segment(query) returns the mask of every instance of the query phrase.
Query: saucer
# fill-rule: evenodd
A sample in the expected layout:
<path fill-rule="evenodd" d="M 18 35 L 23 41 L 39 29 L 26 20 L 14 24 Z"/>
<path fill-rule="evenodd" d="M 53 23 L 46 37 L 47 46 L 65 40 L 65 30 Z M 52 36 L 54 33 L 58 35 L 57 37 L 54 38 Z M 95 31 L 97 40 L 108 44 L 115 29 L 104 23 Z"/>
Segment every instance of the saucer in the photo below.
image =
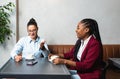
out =
<path fill-rule="evenodd" d="M 24 58 L 27 60 L 34 60 L 34 59 L 33 55 L 29 55 Z"/>
<path fill-rule="evenodd" d="M 34 60 L 36 59 L 32 58 L 25 58 L 25 60 L 29 61 Z"/>

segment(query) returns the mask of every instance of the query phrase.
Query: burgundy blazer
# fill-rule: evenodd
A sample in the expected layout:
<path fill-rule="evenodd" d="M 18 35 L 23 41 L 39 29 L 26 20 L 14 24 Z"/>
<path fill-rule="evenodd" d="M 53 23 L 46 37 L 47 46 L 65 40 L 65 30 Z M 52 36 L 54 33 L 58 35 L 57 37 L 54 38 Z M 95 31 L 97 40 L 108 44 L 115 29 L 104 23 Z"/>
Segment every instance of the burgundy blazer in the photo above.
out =
<path fill-rule="evenodd" d="M 70 51 L 64 54 L 64 58 L 67 58 L 65 59 L 69 58 L 72 59 L 70 58 L 74 59 L 72 60 L 76 62 L 76 66 L 74 67 L 71 66 L 70 69 L 73 70 L 71 69 L 76 70 L 77 70 L 77 72 L 81 79 L 100 79 L 101 71 L 102 73 L 101 67 L 102 69 L 102 62 L 101 64 L 102 59 L 101 57 L 102 53 L 101 50 L 101 46 L 99 42 L 92 36 L 89 41 L 87 45 L 86 46 L 86 47 L 83 52 L 81 57 L 81 61 L 76 61 L 74 57 L 74 49 L 76 48 L 72 47 L 74 48 Z"/>

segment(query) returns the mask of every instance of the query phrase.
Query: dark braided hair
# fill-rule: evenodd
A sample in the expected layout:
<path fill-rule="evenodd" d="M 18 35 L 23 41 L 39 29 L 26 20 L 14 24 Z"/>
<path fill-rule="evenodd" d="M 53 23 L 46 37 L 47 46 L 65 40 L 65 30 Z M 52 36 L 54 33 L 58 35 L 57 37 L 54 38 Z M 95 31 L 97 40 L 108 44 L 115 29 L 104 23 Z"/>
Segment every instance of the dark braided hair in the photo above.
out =
<path fill-rule="evenodd" d="M 84 25 L 88 28 L 89 28 L 89 34 L 92 35 L 93 34 L 100 43 L 102 43 L 101 40 L 101 39 L 98 26 L 97 22 L 93 19 L 87 18 L 85 19 L 84 19 L 80 22 L 85 24 Z"/>
<path fill-rule="evenodd" d="M 38 29 L 37 23 L 34 18 L 31 18 L 27 24 L 27 27 L 29 27 L 29 25 L 35 25 L 37 28 Z"/>

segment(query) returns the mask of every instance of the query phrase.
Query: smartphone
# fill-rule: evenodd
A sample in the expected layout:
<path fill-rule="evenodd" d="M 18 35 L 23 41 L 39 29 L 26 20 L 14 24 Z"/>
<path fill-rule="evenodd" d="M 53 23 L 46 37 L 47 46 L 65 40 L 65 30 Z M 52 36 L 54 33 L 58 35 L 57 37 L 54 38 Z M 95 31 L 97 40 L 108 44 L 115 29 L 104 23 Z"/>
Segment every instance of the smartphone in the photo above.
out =
<path fill-rule="evenodd" d="M 27 61 L 27 65 L 34 65 L 38 63 L 38 61 L 36 60 L 32 61 Z"/>

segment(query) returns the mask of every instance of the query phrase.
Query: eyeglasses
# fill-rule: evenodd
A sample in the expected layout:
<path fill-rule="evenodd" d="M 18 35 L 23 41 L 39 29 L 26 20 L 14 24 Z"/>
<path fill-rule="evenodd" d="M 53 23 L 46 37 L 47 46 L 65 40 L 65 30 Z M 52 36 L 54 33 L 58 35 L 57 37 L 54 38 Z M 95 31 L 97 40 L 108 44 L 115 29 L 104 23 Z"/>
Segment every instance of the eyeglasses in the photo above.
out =
<path fill-rule="evenodd" d="M 34 32 L 34 33 L 38 31 L 36 29 L 34 30 L 28 30 L 29 33 Z"/>

